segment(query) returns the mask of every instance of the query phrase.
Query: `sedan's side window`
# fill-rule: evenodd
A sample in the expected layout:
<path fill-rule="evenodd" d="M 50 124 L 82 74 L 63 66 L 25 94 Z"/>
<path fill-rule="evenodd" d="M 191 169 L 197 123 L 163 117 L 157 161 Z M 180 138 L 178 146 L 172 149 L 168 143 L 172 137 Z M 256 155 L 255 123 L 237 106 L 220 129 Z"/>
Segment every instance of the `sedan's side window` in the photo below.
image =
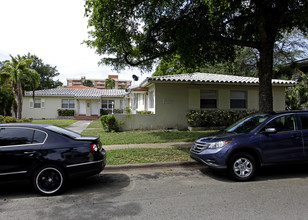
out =
<path fill-rule="evenodd" d="M 268 128 L 275 128 L 277 132 L 289 131 L 293 131 L 296 130 L 296 124 L 294 115 L 284 115 L 286 116 L 282 116 L 278 117 L 271 121 L 267 124 L 265 126 L 262 130 L 264 130 Z"/>
<path fill-rule="evenodd" d="M 300 117 L 303 131 L 304 130 L 308 130 L 308 115 L 300 115 Z"/>
<path fill-rule="evenodd" d="M 1 128 L 0 131 L 0 146 L 20 145 L 38 143 L 43 143 L 46 137 L 46 134 L 42 132 L 31 129 L 17 128 Z"/>

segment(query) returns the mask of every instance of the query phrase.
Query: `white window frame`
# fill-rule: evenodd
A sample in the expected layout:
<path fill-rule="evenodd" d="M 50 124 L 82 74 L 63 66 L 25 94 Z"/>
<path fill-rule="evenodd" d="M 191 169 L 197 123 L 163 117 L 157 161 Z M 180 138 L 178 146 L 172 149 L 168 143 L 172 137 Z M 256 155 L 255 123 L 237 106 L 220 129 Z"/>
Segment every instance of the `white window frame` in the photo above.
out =
<path fill-rule="evenodd" d="M 217 109 L 217 97 L 218 92 L 215 90 L 200 90 L 200 108 L 203 109 Z M 214 105 L 213 107 L 211 103 L 206 103 L 202 105 L 202 100 L 215 100 L 215 107 Z"/>
<path fill-rule="evenodd" d="M 230 109 L 247 109 L 247 91 L 241 91 L 235 90 L 231 90 L 230 93 Z M 244 107 L 240 106 L 233 106 L 236 105 L 236 103 L 232 103 L 232 101 L 237 101 L 235 100 L 244 101 Z"/>
<path fill-rule="evenodd" d="M 64 109 L 75 109 L 75 101 L 74 99 L 62 99 L 61 102 L 61 108 Z M 64 103 L 64 101 L 65 101 L 67 100 L 67 103 Z M 67 105 L 67 107 L 63 106 L 66 105 Z"/>

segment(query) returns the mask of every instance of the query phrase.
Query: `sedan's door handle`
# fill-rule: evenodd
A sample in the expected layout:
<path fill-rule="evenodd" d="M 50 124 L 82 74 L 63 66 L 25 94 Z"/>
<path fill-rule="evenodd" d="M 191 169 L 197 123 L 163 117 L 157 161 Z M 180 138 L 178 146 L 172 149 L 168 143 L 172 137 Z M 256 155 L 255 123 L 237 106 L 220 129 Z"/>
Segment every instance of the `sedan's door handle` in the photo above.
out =
<path fill-rule="evenodd" d="M 31 151 L 29 152 L 25 152 L 23 153 L 30 156 L 34 156 L 32 155 L 36 153 L 35 151 Z"/>

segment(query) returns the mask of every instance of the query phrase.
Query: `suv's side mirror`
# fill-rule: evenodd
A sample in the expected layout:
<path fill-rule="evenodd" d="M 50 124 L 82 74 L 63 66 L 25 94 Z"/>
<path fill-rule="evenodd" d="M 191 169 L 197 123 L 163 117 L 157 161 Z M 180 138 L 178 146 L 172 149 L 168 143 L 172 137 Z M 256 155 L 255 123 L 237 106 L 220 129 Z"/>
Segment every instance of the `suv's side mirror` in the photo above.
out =
<path fill-rule="evenodd" d="M 277 133 L 277 132 L 276 128 L 266 128 L 264 132 L 262 133 L 267 134 L 272 134 Z"/>

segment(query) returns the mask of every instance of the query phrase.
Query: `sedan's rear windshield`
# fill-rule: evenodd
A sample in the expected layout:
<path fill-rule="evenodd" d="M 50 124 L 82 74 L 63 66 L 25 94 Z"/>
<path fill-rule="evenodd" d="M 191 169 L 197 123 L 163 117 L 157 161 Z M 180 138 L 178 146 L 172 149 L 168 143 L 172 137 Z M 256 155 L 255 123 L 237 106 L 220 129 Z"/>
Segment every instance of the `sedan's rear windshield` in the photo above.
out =
<path fill-rule="evenodd" d="M 238 121 L 233 124 L 225 129 L 226 132 L 231 133 L 247 133 L 253 130 L 254 129 L 267 119 L 270 115 L 256 115 L 252 116 L 249 116 Z"/>
<path fill-rule="evenodd" d="M 81 135 L 72 131 L 62 128 L 55 126 L 47 126 L 46 129 L 50 130 L 63 135 L 66 136 L 70 137 L 71 138 L 77 138 L 81 137 Z"/>

